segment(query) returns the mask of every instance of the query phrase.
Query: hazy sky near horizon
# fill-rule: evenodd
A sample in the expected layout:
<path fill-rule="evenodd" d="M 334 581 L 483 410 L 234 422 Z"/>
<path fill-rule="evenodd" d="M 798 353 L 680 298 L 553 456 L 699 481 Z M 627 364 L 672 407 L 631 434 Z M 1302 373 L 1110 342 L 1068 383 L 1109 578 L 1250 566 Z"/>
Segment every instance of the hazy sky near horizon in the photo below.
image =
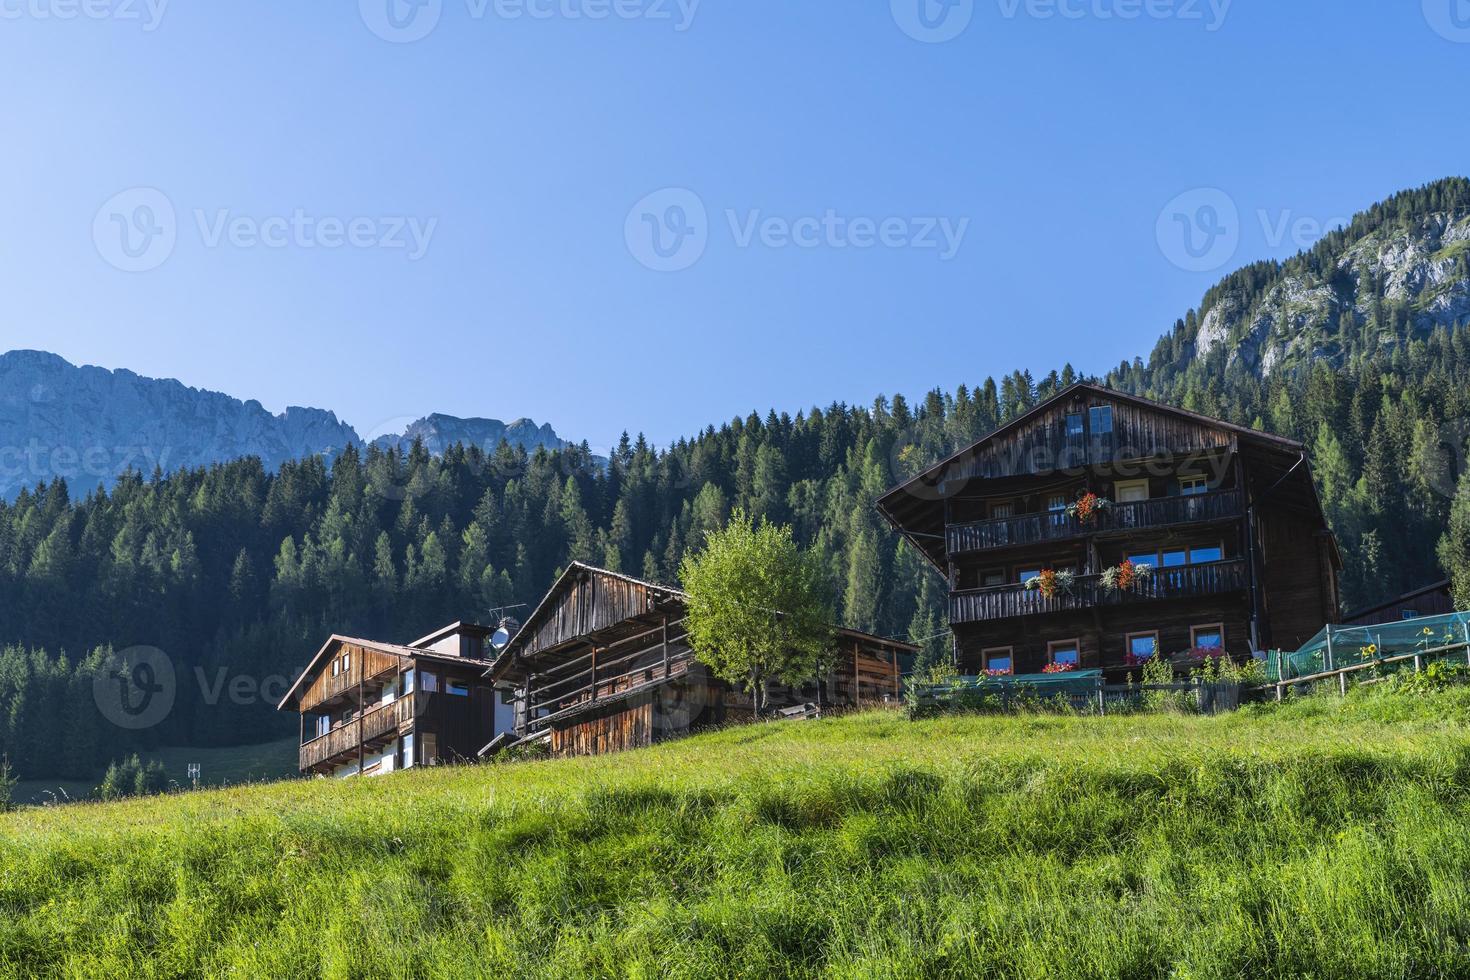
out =
<path fill-rule="evenodd" d="M 738 415 L 972 384 L 1020 367 L 1100 372 L 1148 349 L 1226 271 L 1256 258 L 1289 256 L 1335 222 L 1392 192 L 1470 170 L 1463 92 L 1470 73 L 1470 1 L 1257 0 L 474 0 L 0 0 L 0 350 L 28 347 L 259 400 L 276 412 L 291 404 L 331 408 L 366 436 L 431 412 L 538 420 L 603 449 L 625 428 L 662 444 Z"/>

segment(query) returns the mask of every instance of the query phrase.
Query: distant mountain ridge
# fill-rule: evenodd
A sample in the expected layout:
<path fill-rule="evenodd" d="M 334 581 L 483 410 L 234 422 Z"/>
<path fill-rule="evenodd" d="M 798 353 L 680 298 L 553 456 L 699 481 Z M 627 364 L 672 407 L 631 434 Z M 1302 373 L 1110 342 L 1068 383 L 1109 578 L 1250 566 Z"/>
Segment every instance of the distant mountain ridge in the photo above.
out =
<path fill-rule="evenodd" d="M 271 470 L 292 459 L 337 453 L 349 445 L 362 448 L 366 445 L 355 429 L 326 409 L 291 406 L 283 414 L 272 414 L 258 402 L 187 386 L 177 380 L 147 378 L 128 370 L 74 365 L 54 353 L 19 349 L 0 355 L 0 499 L 11 499 L 22 487 L 62 477 L 78 492 L 113 483 L 126 469 L 174 471 L 254 455 Z M 384 435 L 374 440 L 375 445 L 406 447 L 418 436 L 436 454 L 459 442 L 494 449 L 502 439 L 528 450 L 567 446 L 552 427 L 521 418 L 508 424 L 494 419 L 461 419 L 436 413 L 409 424 L 405 433 Z"/>

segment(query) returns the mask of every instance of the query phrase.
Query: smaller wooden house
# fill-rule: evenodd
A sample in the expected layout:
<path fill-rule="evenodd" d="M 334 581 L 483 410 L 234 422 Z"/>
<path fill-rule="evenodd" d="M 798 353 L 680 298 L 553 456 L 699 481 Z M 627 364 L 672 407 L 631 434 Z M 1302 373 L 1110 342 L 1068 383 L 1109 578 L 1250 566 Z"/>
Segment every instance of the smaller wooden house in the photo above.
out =
<path fill-rule="evenodd" d="M 1343 620 L 1344 625 L 1355 626 L 1377 625 L 1424 617 L 1443 615 L 1457 611 L 1450 591 L 1450 580 L 1444 579 L 1387 601 L 1349 613 Z"/>
<path fill-rule="evenodd" d="M 589 754 L 646 746 L 714 726 L 754 719 L 752 699 L 709 673 L 689 644 L 685 623 L 687 595 L 680 590 L 575 562 L 556 582 L 486 674 L 515 705 L 515 733 L 524 739 L 546 738 L 557 755 Z M 914 645 L 839 628 L 834 670 L 797 688 L 770 688 L 772 709 L 809 704 L 824 711 L 849 709 L 897 700 L 901 689 L 902 661 L 917 651 Z"/>
<path fill-rule="evenodd" d="M 410 767 L 476 759 L 477 750 L 510 725 L 509 707 L 497 704 L 494 690 L 485 678 L 488 628 L 471 623 L 456 623 L 406 646 L 333 634 L 317 652 L 277 707 L 300 713 L 299 769 L 306 774 L 343 776 L 379 774 Z"/>

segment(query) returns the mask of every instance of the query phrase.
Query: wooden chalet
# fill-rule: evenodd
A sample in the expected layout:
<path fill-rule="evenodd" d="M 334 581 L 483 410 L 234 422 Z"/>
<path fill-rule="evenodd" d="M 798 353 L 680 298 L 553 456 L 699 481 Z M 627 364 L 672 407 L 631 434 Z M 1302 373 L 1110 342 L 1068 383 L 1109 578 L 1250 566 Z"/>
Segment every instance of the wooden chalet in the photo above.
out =
<path fill-rule="evenodd" d="M 1387 601 L 1349 613 L 1343 619 L 1343 625 L 1354 626 L 1378 625 L 1430 616 L 1438 616 L 1456 612 L 1449 579 L 1444 579 Z"/>
<path fill-rule="evenodd" d="M 1038 673 L 1048 666 L 1127 669 L 1159 653 L 1174 656 L 1222 647 L 1239 658 L 1267 648 L 1295 649 L 1337 616 L 1340 559 L 1315 490 L 1304 446 L 1296 442 L 1087 383 L 1078 383 L 888 493 L 877 503 L 882 514 L 946 577 L 957 667 L 963 672 Z M 1125 564 L 1150 566 L 1154 573 L 1118 589 L 1114 571 Z M 1088 493 L 1108 503 L 1090 514 L 1073 506 Z"/>
<path fill-rule="evenodd" d="M 379 774 L 410 767 L 476 759 L 477 751 L 498 733 L 510 727 L 509 707 L 496 704 L 494 691 L 483 675 L 489 664 L 485 644 L 492 630 L 475 624 L 456 623 L 406 646 L 334 634 L 318 651 L 277 707 L 301 713 L 300 771 L 309 774 L 346 776 Z"/>
<path fill-rule="evenodd" d="M 691 649 L 685 624 L 687 594 L 677 589 L 574 562 L 532 613 L 486 674 L 515 704 L 515 733 L 523 739 L 546 738 L 557 755 L 587 754 L 647 746 L 711 726 L 753 719 L 752 700 L 710 674 Z M 901 688 L 902 660 L 918 650 L 912 645 L 846 629 L 836 631 L 836 665 L 829 675 L 797 689 L 771 689 L 773 709 L 810 703 L 824 710 L 853 708 L 896 700 Z"/>

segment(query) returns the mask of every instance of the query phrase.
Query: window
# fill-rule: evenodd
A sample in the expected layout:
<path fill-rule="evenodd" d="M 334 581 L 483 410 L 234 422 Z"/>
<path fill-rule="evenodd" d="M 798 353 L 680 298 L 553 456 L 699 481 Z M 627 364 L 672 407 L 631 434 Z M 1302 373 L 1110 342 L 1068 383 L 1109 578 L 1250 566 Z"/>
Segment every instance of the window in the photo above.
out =
<path fill-rule="evenodd" d="M 1219 546 L 1208 546 L 1206 547 L 1198 547 L 1189 549 L 1189 564 L 1202 564 L 1223 561 L 1223 549 Z"/>
<path fill-rule="evenodd" d="M 1112 406 L 1094 406 L 1089 409 L 1089 417 L 1091 433 L 1094 437 L 1112 433 L 1113 425 Z"/>
<path fill-rule="evenodd" d="M 1406 609 L 1408 608 L 1402 610 L 1402 620 L 1409 620 L 1421 617 L 1420 614 L 1416 609 Z"/>
<path fill-rule="evenodd" d="M 456 696 L 468 697 L 470 692 L 468 682 L 446 679 L 445 684 L 445 689 L 446 693 Z"/>
<path fill-rule="evenodd" d="M 1159 566 L 1165 568 L 1185 566 L 1189 563 L 1187 550 L 1181 549 L 1161 552 Z"/>
<path fill-rule="evenodd" d="M 1002 570 L 990 570 L 981 573 L 981 587 L 986 588 L 1000 587 L 1006 584 L 1005 572 Z"/>
<path fill-rule="evenodd" d="M 402 682 L 403 686 L 403 694 L 408 695 L 413 693 L 415 689 L 415 670 L 409 670 L 403 674 Z"/>
<path fill-rule="evenodd" d="M 1003 672 L 1007 674 L 1014 674 L 1014 660 L 1012 647 L 998 647 L 982 649 L 982 659 L 984 670 L 988 672 Z"/>
<path fill-rule="evenodd" d="M 1191 647 L 1198 649 L 1219 649 L 1224 647 L 1224 633 L 1222 623 L 1197 626 L 1191 628 Z"/>
<path fill-rule="evenodd" d="M 1159 644 L 1159 635 L 1157 631 L 1128 634 L 1126 638 L 1126 647 L 1129 660 L 1136 663 L 1150 659 L 1158 652 Z"/>
<path fill-rule="evenodd" d="M 1182 475 L 1178 478 L 1180 495 L 1198 495 L 1208 492 L 1208 481 L 1205 476 L 1197 475 Z"/>
<path fill-rule="evenodd" d="M 401 755 L 400 764 L 402 768 L 410 768 L 416 764 L 415 753 L 415 738 L 414 734 L 410 733 L 403 736 L 401 743 Z"/>
<path fill-rule="evenodd" d="M 1131 561 L 1134 565 L 1145 564 L 1153 568 L 1158 568 L 1158 553 L 1135 553 L 1127 556 L 1128 560 Z"/>
<path fill-rule="evenodd" d="M 1116 502 L 1123 503 L 1149 500 L 1149 482 L 1146 478 L 1137 480 L 1119 481 L 1114 484 Z"/>
<path fill-rule="evenodd" d="M 341 671 L 341 663 L 340 659 L 334 659 L 332 662 L 332 676 L 335 677 L 339 675 Z"/>
<path fill-rule="evenodd" d="M 1040 576 L 1040 569 L 1022 569 L 1017 571 L 1017 582 L 1023 584 L 1032 579 Z"/>
<path fill-rule="evenodd" d="M 1051 663 L 1074 668 L 1080 664 L 1080 645 L 1078 640 L 1069 640 L 1067 641 L 1053 641 L 1048 644 L 1048 656 Z"/>
<path fill-rule="evenodd" d="M 1066 511 L 1068 504 L 1067 497 L 1063 494 L 1054 494 L 1047 497 L 1047 510 L 1051 512 Z"/>
<path fill-rule="evenodd" d="M 318 715 L 315 720 L 315 734 L 318 736 L 327 735 L 332 729 L 331 720 L 329 715 Z"/>
<path fill-rule="evenodd" d="M 1066 417 L 1066 434 L 1070 437 L 1075 437 L 1083 435 L 1084 431 L 1083 418 L 1082 413 L 1069 413 Z"/>
<path fill-rule="evenodd" d="M 431 693 L 439 690 L 437 677 L 433 672 L 427 671 L 420 671 L 420 689 L 426 693 Z"/>
<path fill-rule="evenodd" d="M 436 733 L 424 732 L 421 737 L 421 759 L 424 765 L 437 765 L 439 760 L 437 750 L 437 737 Z"/>
<path fill-rule="evenodd" d="M 343 653 L 342 659 L 342 670 L 345 674 L 350 668 L 350 654 Z"/>

